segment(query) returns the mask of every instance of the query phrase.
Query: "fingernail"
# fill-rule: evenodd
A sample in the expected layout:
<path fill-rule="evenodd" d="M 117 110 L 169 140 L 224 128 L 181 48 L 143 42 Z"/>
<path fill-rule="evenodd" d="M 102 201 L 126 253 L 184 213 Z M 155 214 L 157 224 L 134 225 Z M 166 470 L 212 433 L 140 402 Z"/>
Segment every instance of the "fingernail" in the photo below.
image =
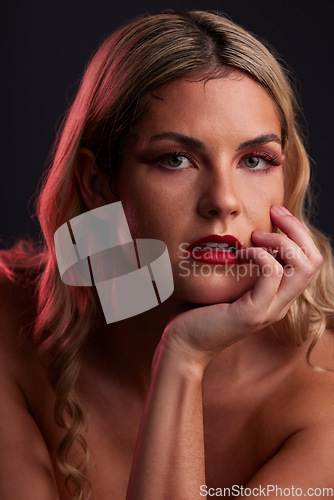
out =
<path fill-rule="evenodd" d="M 292 215 L 285 207 L 281 206 L 273 205 L 272 208 L 277 214 L 284 215 L 288 215 L 292 216 Z"/>

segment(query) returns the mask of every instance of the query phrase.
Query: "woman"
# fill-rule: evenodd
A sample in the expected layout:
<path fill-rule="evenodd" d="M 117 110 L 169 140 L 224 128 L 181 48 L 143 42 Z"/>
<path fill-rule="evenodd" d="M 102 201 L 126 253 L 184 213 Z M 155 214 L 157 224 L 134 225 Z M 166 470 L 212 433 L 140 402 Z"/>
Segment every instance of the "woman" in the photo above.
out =
<path fill-rule="evenodd" d="M 282 68 L 260 41 L 221 15 L 202 12 L 168 13 L 137 18 L 109 37 L 98 50 L 88 66 L 76 98 L 65 119 L 54 150 L 54 159 L 39 198 L 38 213 L 46 243 L 39 254 L 21 246 L 3 256 L 1 363 L 2 418 L 1 498 L 79 498 L 126 499 L 195 498 L 241 492 L 244 486 L 247 496 L 277 496 L 280 487 L 286 496 L 328 494 L 326 488 L 333 488 L 334 439 L 333 382 L 333 267 L 329 244 L 323 235 L 309 224 L 302 209 L 309 178 L 308 159 L 295 124 L 296 104 Z M 174 277 L 174 291 L 170 298 L 150 311 L 107 325 L 94 288 L 68 286 L 61 282 L 54 247 L 54 234 L 59 227 L 82 212 L 121 201 L 133 239 L 159 239 L 167 245 Z"/>

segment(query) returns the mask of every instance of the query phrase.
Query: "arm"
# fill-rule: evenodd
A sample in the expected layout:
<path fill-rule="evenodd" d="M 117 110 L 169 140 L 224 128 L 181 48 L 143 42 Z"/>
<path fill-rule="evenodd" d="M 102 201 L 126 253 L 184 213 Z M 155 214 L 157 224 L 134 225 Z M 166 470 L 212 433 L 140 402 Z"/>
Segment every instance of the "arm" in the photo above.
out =
<path fill-rule="evenodd" d="M 166 329 L 156 355 L 156 362 L 153 367 L 151 385 L 139 435 L 128 490 L 127 500 L 148 500 L 176 498 L 181 500 L 192 500 L 199 495 L 201 484 L 205 484 L 205 466 L 201 390 L 201 381 L 206 366 L 223 349 L 247 335 L 283 318 L 290 306 L 306 287 L 321 264 L 321 257 L 310 237 L 295 218 L 290 215 L 272 215 L 274 221 L 287 235 L 259 233 L 253 237 L 257 245 L 279 249 L 282 260 L 293 268 L 293 273 L 284 274 L 282 266 L 270 255 L 261 248 L 248 249 L 248 256 L 261 270 L 265 268 L 266 272 L 261 274 L 254 287 L 232 304 L 218 304 L 188 311 L 173 319 Z M 247 261 L 244 253 L 239 250 L 239 260 Z M 300 249 L 307 249 L 308 255 Z M 269 274 L 267 265 L 272 270 Z"/>
<path fill-rule="evenodd" d="M 177 358 L 174 352 L 167 348 L 161 348 L 157 356 L 157 360 L 153 367 L 151 385 L 141 427 L 139 432 L 128 491 L 127 499 L 139 499 L 154 500 L 167 498 L 184 499 L 193 499 L 193 491 L 199 491 L 200 484 L 205 484 L 205 475 L 202 400 L 202 385 L 203 369 L 185 359 Z"/>
<path fill-rule="evenodd" d="M 128 495 L 130 499 L 164 499 L 191 500 L 204 497 L 205 489 L 200 490 L 201 485 L 206 485 L 205 475 L 203 430 L 201 406 L 201 390 L 197 390 L 201 372 L 183 363 L 179 374 L 176 373 L 175 358 L 170 358 L 159 362 L 172 363 L 170 373 L 175 373 L 175 379 L 166 373 L 166 377 L 157 375 L 158 366 L 155 368 L 148 409 L 145 413 L 137 444 L 137 448 Z M 247 498 L 254 499 L 264 496 L 271 498 L 283 497 L 288 498 L 299 496 L 326 498 L 334 497 L 334 479 L 333 474 L 334 452 L 334 425 L 332 417 L 331 421 L 312 424 L 289 437 L 277 452 L 243 487 L 247 494 Z M 158 393 L 158 400 L 152 401 L 154 390 Z M 222 488 L 224 488 L 224 471 L 222 470 Z M 172 388 L 172 398 L 168 397 Z M 239 491 L 243 497 L 241 487 Z"/>

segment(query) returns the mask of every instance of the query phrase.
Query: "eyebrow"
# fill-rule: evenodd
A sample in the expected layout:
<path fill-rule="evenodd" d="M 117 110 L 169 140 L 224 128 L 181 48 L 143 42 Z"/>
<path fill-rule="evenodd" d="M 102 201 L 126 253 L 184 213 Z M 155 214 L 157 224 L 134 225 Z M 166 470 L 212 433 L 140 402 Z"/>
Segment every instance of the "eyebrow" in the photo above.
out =
<path fill-rule="evenodd" d="M 174 132 L 166 132 L 151 137 L 150 142 L 161 139 L 171 139 L 176 141 L 189 147 L 204 151 L 206 150 L 206 147 L 204 143 L 198 139 L 197 139 L 193 137 Z"/>
<path fill-rule="evenodd" d="M 280 138 L 275 134 L 264 134 L 257 137 L 244 142 L 240 144 L 236 151 L 239 151 L 245 149 L 263 145 L 267 144 L 271 142 L 277 142 L 280 146 L 282 142 Z"/>
<path fill-rule="evenodd" d="M 206 151 L 206 147 L 204 143 L 198 139 L 193 137 L 178 133 L 174 132 L 165 132 L 160 134 L 155 135 L 150 138 L 149 142 L 153 142 L 157 140 L 164 139 L 170 139 L 185 145 L 202 151 Z M 238 146 L 237 151 L 267 144 L 271 142 L 275 142 L 281 145 L 281 139 L 275 134 L 263 134 L 242 143 Z"/>

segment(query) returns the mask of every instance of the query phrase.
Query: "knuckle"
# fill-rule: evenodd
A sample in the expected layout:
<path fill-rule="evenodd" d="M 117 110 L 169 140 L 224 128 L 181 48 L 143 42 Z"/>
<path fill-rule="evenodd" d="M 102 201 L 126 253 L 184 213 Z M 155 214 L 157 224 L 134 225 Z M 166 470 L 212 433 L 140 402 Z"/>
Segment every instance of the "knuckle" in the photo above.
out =
<path fill-rule="evenodd" d="M 290 245 L 291 243 L 291 241 L 289 237 L 285 234 L 278 234 L 279 239 L 277 240 L 279 241 L 281 250 L 285 249 L 283 248 Z"/>
<path fill-rule="evenodd" d="M 316 270 L 320 269 L 323 264 L 324 260 L 323 256 L 320 253 L 316 256 L 314 264 L 316 268 Z"/>
<path fill-rule="evenodd" d="M 306 264 L 303 269 L 303 275 L 304 275 L 306 279 L 310 279 L 314 274 L 317 269 L 315 265 L 314 265 L 310 262 Z"/>
<path fill-rule="evenodd" d="M 256 328 L 263 326 L 266 320 L 266 311 L 253 311 L 253 312 L 249 317 L 247 323 L 248 323 L 248 327 L 253 329 Z"/>
<path fill-rule="evenodd" d="M 275 279 L 281 279 L 284 271 L 282 266 L 278 263 L 275 260 L 275 262 L 270 269 L 270 276 Z"/>

